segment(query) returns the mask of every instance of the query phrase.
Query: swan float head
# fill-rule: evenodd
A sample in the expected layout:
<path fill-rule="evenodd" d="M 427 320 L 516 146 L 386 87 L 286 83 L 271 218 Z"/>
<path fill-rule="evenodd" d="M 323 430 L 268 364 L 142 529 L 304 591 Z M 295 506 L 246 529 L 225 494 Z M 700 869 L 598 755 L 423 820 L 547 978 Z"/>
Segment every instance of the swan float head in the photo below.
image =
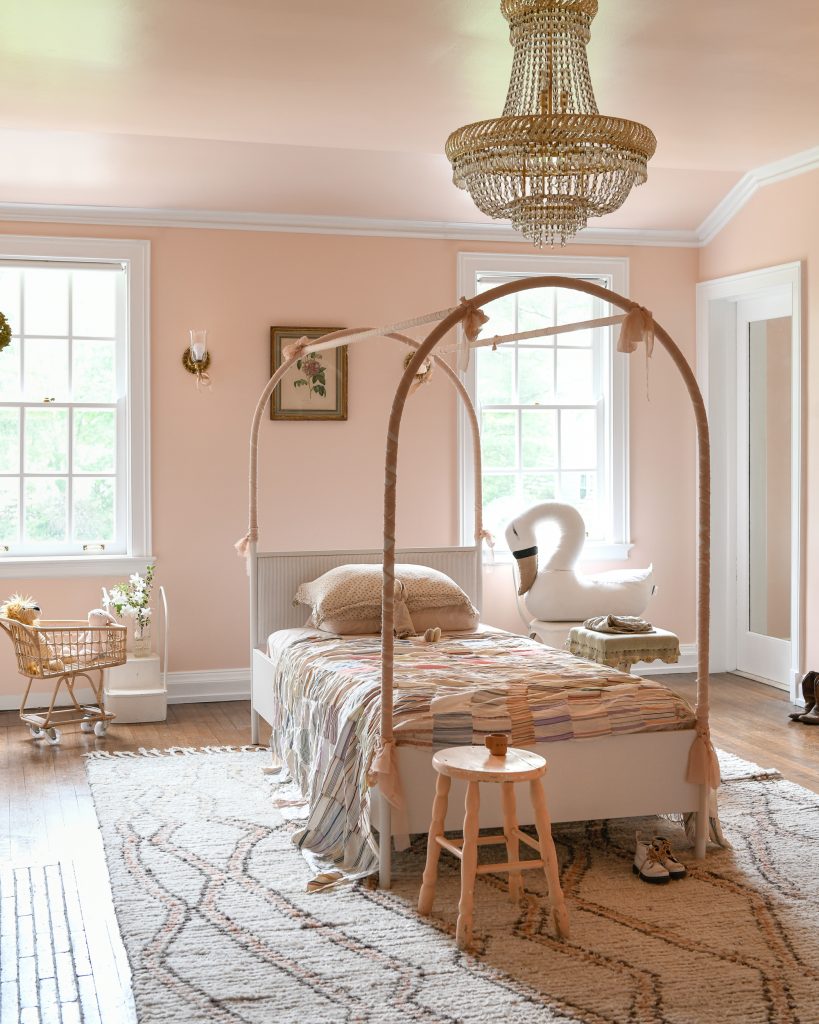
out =
<path fill-rule="evenodd" d="M 505 533 L 508 544 L 517 562 L 520 580 L 518 594 L 524 596 L 527 609 L 536 619 L 546 621 L 581 621 L 598 614 L 640 615 L 644 612 L 655 589 L 652 582 L 653 568 L 633 570 L 620 570 L 592 575 L 580 574 L 575 567 L 585 544 L 585 522 L 574 506 L 557 502 L 546 502 L 531 507 L 508 524 Z M 537 528 L 543 523 L 550 523 L 557 527 L 559 535 L 556 546 L 548 558 L 540 564 L 537 536 Z"/>

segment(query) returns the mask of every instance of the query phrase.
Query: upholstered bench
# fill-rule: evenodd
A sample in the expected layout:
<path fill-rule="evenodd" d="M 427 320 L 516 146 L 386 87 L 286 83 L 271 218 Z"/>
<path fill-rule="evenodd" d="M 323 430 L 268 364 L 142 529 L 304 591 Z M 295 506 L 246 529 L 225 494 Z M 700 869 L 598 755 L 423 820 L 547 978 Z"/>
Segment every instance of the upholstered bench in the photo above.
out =
<path fill-rule="evenodd" d="M 678 635 L 655 627 L 651 632 L 614 634 L 598 632 L 580 625 L 570 629 L 566 647 L 571 654 L 628 672 L 635 663 L 659 660 L 668 664 L 678 663 L 680 648 Z"/>

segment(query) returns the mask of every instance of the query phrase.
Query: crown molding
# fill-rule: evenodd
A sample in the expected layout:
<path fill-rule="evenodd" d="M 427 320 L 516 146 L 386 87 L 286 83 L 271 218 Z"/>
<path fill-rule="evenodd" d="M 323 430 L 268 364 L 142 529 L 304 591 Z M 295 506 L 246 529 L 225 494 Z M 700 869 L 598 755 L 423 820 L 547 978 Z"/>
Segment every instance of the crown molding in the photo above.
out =
<path fill-rule="evenodd" d="M 248 212 L 16 203 L 0 203 L 0 221 L 13 222 L 254 231 L 288 233 L 431 239 L 528 245 L 509 224 L 488 221 L 484 223 L 385 219 Z M 630 229 L 590 227 L 579 232 L 573 244 L 583 245 L 673 247 L 696 248 L 708 245 L 760 188 L 819 168 L 819 150 L 818 146 L 749 171 L 717 205 L 696 230 Z"/>
<path fill-rule="evenodd" d="M 819 146 L 818 146 L 756 168 L 745 174 L 717 205 L 701 224 L 696 233 L 700 247 L 708 245 L 738 213 L 760 188 L 783 180 L 819 169 Z"/>
<path fill-rule="evenodd" d="M 0 221 L 17 222 L 257 231 L 270 232 L 437 239 L 442 240 L 503 242 L 526 244 L 518 233 L 506 223 L 484 223 L 375 219 L 367 218 L 219 211 L 158 209 L 68 205 L 0 203 Z M 694 231 L 630 230 L 594 227 L 585 229 L 576 236 L 578 245 L 693 247 L 699 243 Z"/>

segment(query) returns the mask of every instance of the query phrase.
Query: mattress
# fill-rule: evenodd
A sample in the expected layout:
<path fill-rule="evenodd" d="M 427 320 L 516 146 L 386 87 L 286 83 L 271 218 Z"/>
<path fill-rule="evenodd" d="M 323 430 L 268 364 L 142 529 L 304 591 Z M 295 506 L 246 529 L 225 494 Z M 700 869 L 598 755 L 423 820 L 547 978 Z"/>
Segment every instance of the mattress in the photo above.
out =
<path fill-rule="evenodd" d="M 395 641 L 394 712 L 395 742 L 434 749 L 463 744 L 481 744 L 490 732 L 506 732 L 515 746 L 633 733 L 693 728 L 695 714 L 685 700 L 665 686 L 602 666 L 513 634 L 481 628 L 477 633 L 444 635 L 440 644 L 425 644 L 419 637 Z M 268 654 L 274 666 L 274 717 L 271 744 L 309 804 L 307 822 L 293 838 L 318 864 L 334 866 L 353 878 L 373 872 L 377 865 L 377 849 L 370 830 L 367 773 L 378 744 L 380 715 L 380 636 L 340 637 L 305 628 L 277 631 L 268 640 Z"/>

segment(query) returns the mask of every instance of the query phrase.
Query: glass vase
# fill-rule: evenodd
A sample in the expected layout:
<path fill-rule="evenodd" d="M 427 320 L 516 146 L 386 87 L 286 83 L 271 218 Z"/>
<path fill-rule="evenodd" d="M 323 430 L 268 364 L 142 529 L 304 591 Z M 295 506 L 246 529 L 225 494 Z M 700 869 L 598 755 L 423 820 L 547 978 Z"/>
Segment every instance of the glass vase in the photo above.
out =
<path fill-rule="evenodd" d="M 151 636 L 150 623 L 141 626 L 135 623 L 133 635 L 132 652 L 134 657 L 145 657 L 150 655 L 152 643 Z"/>

